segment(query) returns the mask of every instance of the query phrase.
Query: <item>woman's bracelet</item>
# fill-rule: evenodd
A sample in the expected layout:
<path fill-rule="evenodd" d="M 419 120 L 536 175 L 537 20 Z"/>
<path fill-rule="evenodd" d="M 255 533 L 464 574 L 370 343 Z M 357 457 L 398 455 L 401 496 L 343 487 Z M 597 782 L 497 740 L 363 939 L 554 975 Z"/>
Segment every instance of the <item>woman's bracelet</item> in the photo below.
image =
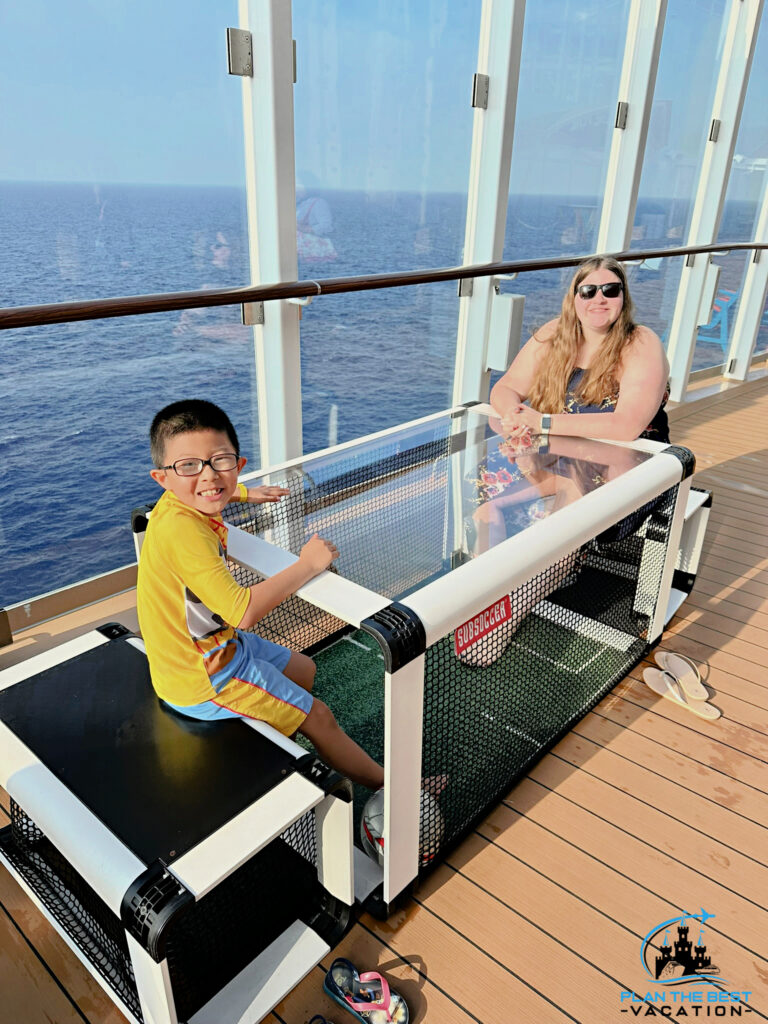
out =
<path fill-rule="evenodd" d="M 248 502 L 248 489 L 246 485 L 242 482 L 238 482 L 238 500 L 241 502 Z"/>
<path fill-rule="evenodd" d="M 539 433 L 541 436 L 548 437 L 551 429 L 551 414 L 541 414 L 541 423 Z"/>

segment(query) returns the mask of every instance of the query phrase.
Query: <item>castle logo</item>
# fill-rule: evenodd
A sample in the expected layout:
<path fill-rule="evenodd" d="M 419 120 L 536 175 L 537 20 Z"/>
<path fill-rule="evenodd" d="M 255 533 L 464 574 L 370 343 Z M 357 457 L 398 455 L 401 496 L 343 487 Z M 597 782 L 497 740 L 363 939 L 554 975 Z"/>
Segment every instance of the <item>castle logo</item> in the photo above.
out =
<path fill-rule="evenodd" d="M 661 985 L 679 985 L 687 983 L 717 980 L 721 984 L 728 984 L 720 975 L 719 967 L 711 963 L 704 940 L 706 922 L 716 916 L 706 912 L 702 906 L 700 914 L 686 914 L 657 924 L 644 938 L 641 948 L 641 960 L 645 971 L 654 982 Z M 693 936 L 698 929 L 697 945 L 692 945 L 690 921 L 693 925 Z M 676 937 L 673 942 L 671 937 L 676 930 Z"/>
<path fill-rule="evenodd" d="M 643 1016 L 680 1017 L 735 1017 L 754 1012 L 751 1002 L 752 991 L 728 991 L 728 983 L 708 953 L 705 937 L 707 921 L 716 917 L 702 907 L 700 913 L 686 913 L 661 922 L 652 928 L 642 940 L 640 957 L 648 983 L 648 991 L 625 989 L 620 992 L 620 1012 L 631 1017 Z"/>

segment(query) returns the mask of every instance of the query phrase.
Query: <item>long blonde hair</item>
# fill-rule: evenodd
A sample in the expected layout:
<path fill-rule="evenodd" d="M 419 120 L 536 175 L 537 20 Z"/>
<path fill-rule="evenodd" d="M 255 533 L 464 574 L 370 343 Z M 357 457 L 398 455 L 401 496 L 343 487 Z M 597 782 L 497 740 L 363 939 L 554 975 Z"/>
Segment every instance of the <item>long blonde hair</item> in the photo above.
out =
<path fill-rule="evenodd" d="M 562 413 L 564 409 L 567 386 L 576 364 L 578 349 L 583 337 L 581 324 L 576 314 L 575 301 L 576 290 L 585 277 L 598 269 L 605 269 L 616 275 L 622 283 L 624 300 L 621 312 L 607 334 L 592 364 L 584 375 L 577 390 L 579 401 L 584 404 L 597 405 L 618 391 L 618 371 L 625 347 L 631 343 L 636 326 L 632 318 L 633 307 L 623 266 L 614 259 L 596 256 L 588 259 L 580 264 L 563 299 L 561 314 L 553 333 L 547 337 L 534 337 L 541 343 L 550 347 L 539 361 L 528 398 L 531 407 L 544 413 Z"/>

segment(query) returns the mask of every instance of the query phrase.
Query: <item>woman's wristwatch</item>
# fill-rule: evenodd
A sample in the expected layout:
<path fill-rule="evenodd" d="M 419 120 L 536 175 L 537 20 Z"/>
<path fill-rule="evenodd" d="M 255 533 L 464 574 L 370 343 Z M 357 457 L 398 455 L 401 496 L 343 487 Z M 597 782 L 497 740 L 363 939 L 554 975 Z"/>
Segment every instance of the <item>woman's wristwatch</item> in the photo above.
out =
<path fill-rule="evenodd" d="M 541 422 L 539 434 L 547 439 L 551 429 L 551 414 L 541 414 Z"/>

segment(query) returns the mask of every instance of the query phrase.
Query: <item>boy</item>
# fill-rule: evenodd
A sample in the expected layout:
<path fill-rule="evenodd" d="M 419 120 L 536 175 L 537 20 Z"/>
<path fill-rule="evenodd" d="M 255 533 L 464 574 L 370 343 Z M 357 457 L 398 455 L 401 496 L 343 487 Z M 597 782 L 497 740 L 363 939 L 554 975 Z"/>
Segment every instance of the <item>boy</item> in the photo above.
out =
<path fill-rule="evenodd" d="M 310 694 L 316 669 L 312 659 L 245 631 L 337 558 L 338 549 L 315 534 L 303 547 L 296 563 L 272 577 L 250 587 L 241 587 L 230 574 L 225 564 L 227 529 L 220 514 L 229 501 L 276 502 L 288 491 L 277 487 L 247 487 L 236 480 L 247 460 L 240 456 L 237 435 L 227 415 L 214 404 L 198 399 L 171 403 L 156 415 L 150 428 L 150 447 L 155 468 L 149 473 L 165 491 L 151 515 L 139 563 L 137 597 L 139 622 L 148 655 L 153 685 L 160 698 L 179 713 L 198 719 L 211 720 L 236 717 L 264 720 L 287 736 L 299 730 L 312 742 L 321 758 L 348 778 L 374 789 L 383 785 L 383 769 L 342 731 L 328 707 Z"/>

